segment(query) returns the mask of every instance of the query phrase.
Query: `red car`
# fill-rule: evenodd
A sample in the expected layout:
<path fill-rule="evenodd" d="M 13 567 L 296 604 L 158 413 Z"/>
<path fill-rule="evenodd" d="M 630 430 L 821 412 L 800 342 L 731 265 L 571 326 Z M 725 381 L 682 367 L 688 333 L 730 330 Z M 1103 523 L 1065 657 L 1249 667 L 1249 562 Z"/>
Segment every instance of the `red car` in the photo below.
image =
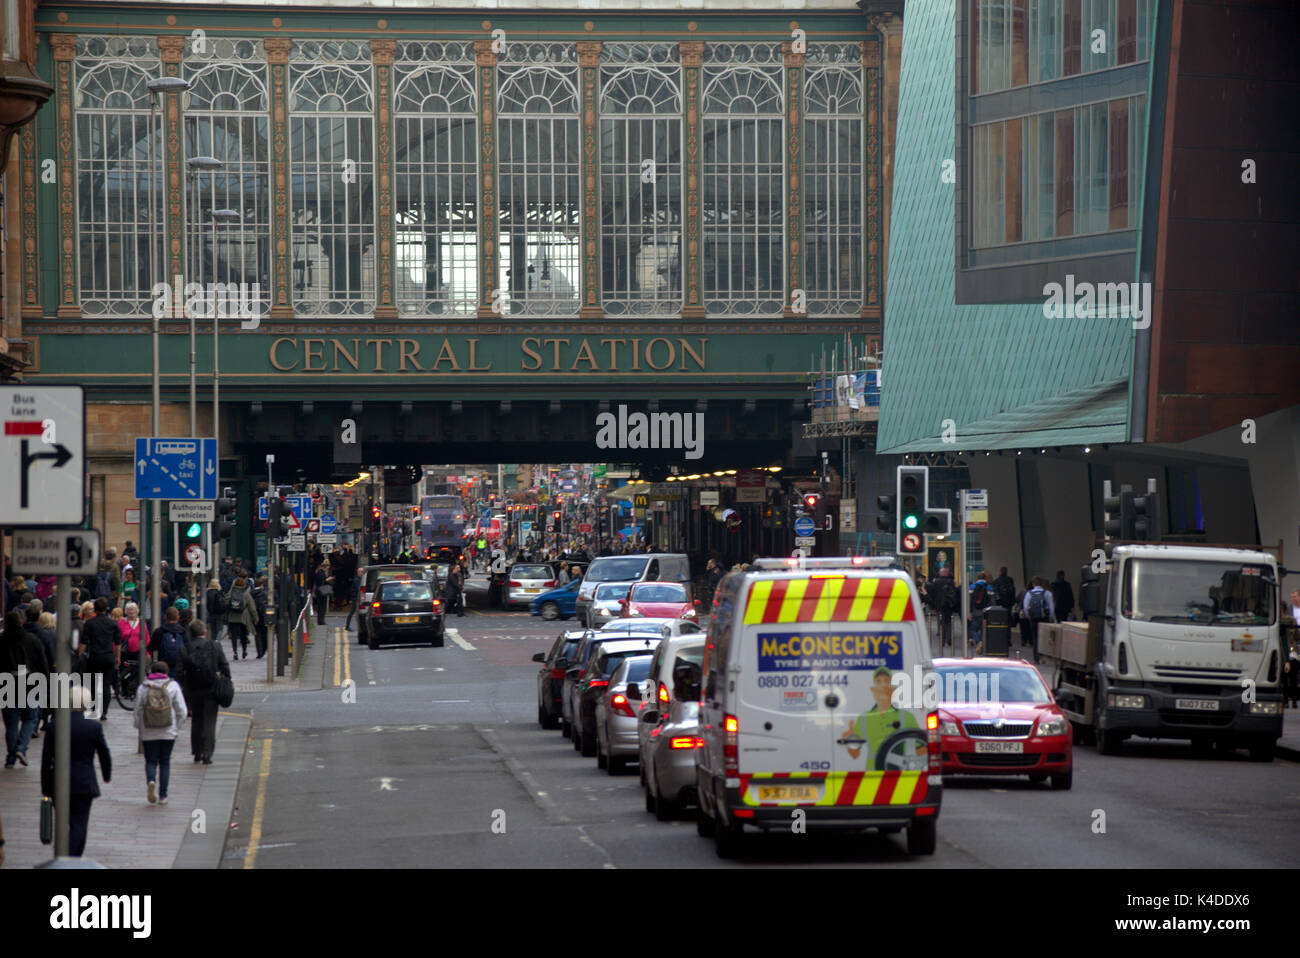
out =
<path fill-rule="evenodd" d="M 944 657 L 933 662 L 938 682 L 939 713 L 943 775 L 1028 775 L 1032 782 L 1050 779 L 1053 790 L 1070 790 L 1072 782 L 1072 728 L 1036 667 L 1027 661 L 997 658 L 956 659 Z"/>
<path fill-rule="evenodd" d="M 686 585 L 679 583 L 654 581 L 636 583 L 630 589 L 627 598 L 620 600 L 622 618 L 641 617 L 656 617 L 694 620 L 697 615 L 698 600 L 693 601 Z"/>

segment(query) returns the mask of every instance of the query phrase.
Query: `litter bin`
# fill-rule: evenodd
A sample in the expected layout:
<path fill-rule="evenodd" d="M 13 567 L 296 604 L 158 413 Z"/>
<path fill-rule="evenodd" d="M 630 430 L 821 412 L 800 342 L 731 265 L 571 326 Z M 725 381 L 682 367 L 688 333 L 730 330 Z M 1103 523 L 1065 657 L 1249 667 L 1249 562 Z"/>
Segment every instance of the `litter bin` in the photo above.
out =
<path fill-rule="evenodd" d="M 1010 642 L 1010 609 L 995 605 L 984 610 L 983 654 L 987 656 L 1009 656 Z"/>

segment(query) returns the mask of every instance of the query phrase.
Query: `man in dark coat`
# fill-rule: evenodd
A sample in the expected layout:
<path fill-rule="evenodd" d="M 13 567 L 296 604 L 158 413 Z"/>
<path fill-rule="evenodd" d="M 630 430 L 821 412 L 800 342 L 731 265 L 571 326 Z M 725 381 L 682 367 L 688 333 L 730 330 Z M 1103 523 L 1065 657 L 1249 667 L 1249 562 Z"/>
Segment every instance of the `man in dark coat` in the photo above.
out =
<path fill-rule="evenodd" d="M 94 757 L 98 755 L 104 783 L 111 782 L 111 756 L 101 723 L 85 716 L 84 712 L 89 704 L 89 690 L 80 686 L 73 686 L 71 690 L 70 737 L 71 741 L 69 835 L 69 854 L 77 858 L 83 854 L 87 839 L 89 817 L 93 800 L 101 794 L 94 767 Z M 43 795 L 54 796 L 55 776 L 55 718 L 43 742 L 41 776 L 41 787 Z"/>
<path fill-rule="evenodd" d="M 1001 567 L 998 576 L 993 582 L 993 590 L 997 606 L 1010 610 L 1016 606 L 1017 592 L 1013 578 L 1007 574 L 1007 567 Z"/>
<path fill-rule="evenodd" d="M 221 646 L 209 637 L 204 623 L 196 621 L 190 623 L 191 641 L 181 650 L 179 679 L 192 716 L 191 743 L 195 763 L 211 764 L 215 743 L 215 732 L 218 709 L 216 697 L 216 674 L 231 676 L 229 663 Z"/>
<path fill-rule="evenodd" d="M 953 647 L 952 634 L 952 615 L 960 609 L 960 596 L 953 578 L 951 565 L 945 565 L 939 572 L 939 576 L 931 582 L 928 591 L 930 602 L 938 616 L 940 636 L 940 649 Z"/>
<path fill-rule="evenodd" d="M 89 675 L 98 674 L 104 675 L 103 686 L 105 690 L 110 688 L 115 692 L 119 690 L 120 643 L 121 633 L 117 624 L 108 614 L 108 600 L 101 597 L 95 599 L 94 606 L 95 616 L 81 625 L 79 652 L 87 654 L 86 677 L 84 684 L 90 685 Z M 106 719 L 108 708 L 109 696 L 105 693 L 103 702 L 93 703 L 101 711 L 100 720 Z"/>
<path fill-rule="evenodd" d="M 1052 595 L 1057 621 L 1067 621 L 1073 609 L 1075 601 L 1072 587 L 1066 579 L 1064 571 L 1058 571 L 1055 580 L 1050 584 L 1049 589 Z"/>

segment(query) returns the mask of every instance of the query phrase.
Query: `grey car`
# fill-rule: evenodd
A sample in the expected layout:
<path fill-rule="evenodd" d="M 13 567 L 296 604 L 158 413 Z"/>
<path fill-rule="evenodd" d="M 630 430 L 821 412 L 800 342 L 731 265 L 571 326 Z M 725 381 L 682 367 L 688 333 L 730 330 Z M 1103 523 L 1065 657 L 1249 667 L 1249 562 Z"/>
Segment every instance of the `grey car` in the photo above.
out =
<path fill-rule="evenodd" d="M 625 659 L 610 679 L 604 694 L 597 701 L 595 715 L 597 765 L 613 775 L 621 773 L 630 759 L 637 759 L 639 754 L 638 725 L 635 700 L 629 699 L 628 692 L 631 685 L 640 686 L 650 674 L 652 655 L 638 655 Z"/>
<path fill-rule="evenodd" d="M 626 599 L 633 582 L 619 582 L 617 583 L 602 583 L 597 586 L 587 610 L 587 624 L 589 628 L 598 629 L 621 616 L 622 608 L 621 601 Z"/>
<path fill-rule="evenodd" d="M 646 808 L 662 821 L 672 820 L 685 805 L 696 803 L 695 750 L 703 745 L 699 733 L 699 686 L 704 647 L 701 642 L 677 648 L 672 655 L 670 701 L 666 706 L 657 703 L 641 713 L 638 723 L 639 753 Z"/>
<path fill-rule="evenodd" d="M 556 573 L 550 565 L 545 563 L 515 563 L 508 571 L 508 606 L 527 605 L 542 592 L 553 588 L 557 585 Z"/>

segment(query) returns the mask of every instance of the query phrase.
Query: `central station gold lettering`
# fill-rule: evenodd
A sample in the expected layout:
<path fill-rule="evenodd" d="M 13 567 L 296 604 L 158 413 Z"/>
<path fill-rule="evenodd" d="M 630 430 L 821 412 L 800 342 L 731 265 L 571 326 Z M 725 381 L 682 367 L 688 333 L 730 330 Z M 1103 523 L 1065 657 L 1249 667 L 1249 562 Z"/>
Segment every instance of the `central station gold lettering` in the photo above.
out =
<path fill-rule="evenodd" d="M 278 372 L 365 374 L 405 374 L 451 372 L 492 372 L 493 360 L 480 361 L 479 348 L 483 340 L 442 338 L 432 361 L 427 359 L 436 341 L 431 338 L 350 338 L 282 337 L 272 340 L 267 357 L 272 368 Z M 660 337 L 647 338 L 527 337 L 519 341 L 519 371 L 548 373 L 573 372 L 619 373 L 624 372 L 706 372 L 707 338 Z M 361 369 L 367 349 L 372 350 L 373 366 Z M 426 357 L 424 365 L 419 358 L 423 348 Z"/>

